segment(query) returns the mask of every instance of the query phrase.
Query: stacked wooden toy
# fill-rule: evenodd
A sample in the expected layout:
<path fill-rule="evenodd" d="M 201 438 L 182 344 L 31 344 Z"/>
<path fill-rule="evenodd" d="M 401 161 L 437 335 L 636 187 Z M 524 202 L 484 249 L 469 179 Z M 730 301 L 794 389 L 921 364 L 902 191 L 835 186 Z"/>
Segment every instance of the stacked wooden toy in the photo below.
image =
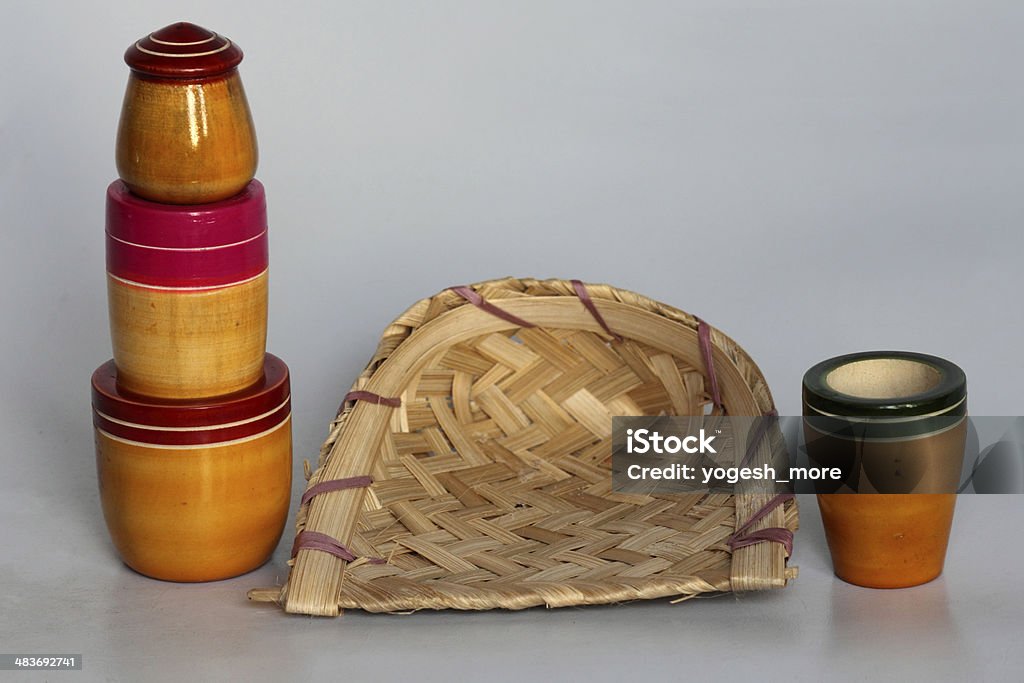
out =
<path fill-rule="evenodd" d="M 291 435 L 289 373 L 283 361 L 266 353 L 268 253 L 264 187 L 254 178 L 257 162 L 256 136 L 237 68 L 243 52 L 228 39 L 190 23 L 176 23 L 135 42 L 124 54 L 130 73 L 117 139 L 116 158 L 120 178 L 107 188 L 106 250 L 110 324 L 114 358 L 93 373 L 92 389 L 98 475 L 104 515 L 114 543 L 126 564 L 147 576 L 176 581 L 206 581 L 238 575 L 264 564 L 275 548 L 287 517 L 291 484 Z"/>

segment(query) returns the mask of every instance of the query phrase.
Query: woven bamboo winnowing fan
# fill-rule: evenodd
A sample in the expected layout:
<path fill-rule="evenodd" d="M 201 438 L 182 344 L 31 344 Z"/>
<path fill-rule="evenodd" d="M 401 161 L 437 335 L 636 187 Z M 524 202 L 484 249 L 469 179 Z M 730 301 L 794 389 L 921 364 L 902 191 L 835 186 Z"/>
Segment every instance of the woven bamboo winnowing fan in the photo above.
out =
<path fill-rule="evenodd" d="M 770 392 L 757 366 L 733 340 L 689 314 L 626 290 L 562 280 L 505 279 L 449 290 L 416 303 L 385 330 L 375 356 L 348 395 L 326 441 L 299 510 L 291 571 L 283 588 L 251 590 L 251 599 L 278 602 L 287 612 L 336 616 L 343 607 L 378 612 L 417 610 L 552 607 L 784 586 L 796 571 L 786 567 L 787 549 L 776 542 L 730 543 L 740 527 L 796 529 L 797 509 L 792 499 L 746 526 L 769 496 L 712 494 L 646 495 L 613 493 L 610 476 L 612 415 L 705 414 L 762 415 L 774 410 Z"/>

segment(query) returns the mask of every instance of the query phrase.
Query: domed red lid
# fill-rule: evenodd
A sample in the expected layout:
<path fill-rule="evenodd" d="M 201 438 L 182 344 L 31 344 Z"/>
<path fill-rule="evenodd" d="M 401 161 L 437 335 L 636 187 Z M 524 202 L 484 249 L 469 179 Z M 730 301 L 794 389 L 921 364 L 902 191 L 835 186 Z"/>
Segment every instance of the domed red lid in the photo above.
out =
<path fill-rule="evenodd" d="M 124 59 L 130 68 L 137 73 L 153 77 L 183 79 L 203 79 L 223 74 L 235 68 L 242 60 L 243 54 L 240 48 L 230 40 L 205 28 L 186 22 L 179 22 L 165 27 L 135 42 L 125 53 Z"/>

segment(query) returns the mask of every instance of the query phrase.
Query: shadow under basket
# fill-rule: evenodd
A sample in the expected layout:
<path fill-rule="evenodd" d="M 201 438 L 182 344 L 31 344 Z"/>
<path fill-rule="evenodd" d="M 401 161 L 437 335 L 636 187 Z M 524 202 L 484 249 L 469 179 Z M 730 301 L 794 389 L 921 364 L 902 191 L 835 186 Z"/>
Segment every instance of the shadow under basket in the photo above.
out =
<path fill-rule="evenodd" d="M 785 544 L 754 537 L 766 527 L 790 535 L 798 526 L 795 500 L 769 506 L 770 495 L 685 494 L 643 495 L 613 493 L 611 473 L 611 417 L 615 415 L 765 415 L 774 410 L 770 392 L 757 366 L 733 340 L 691 315 L 629 291 L 563 280 L 504 279 L 450 289 L 416 303 L 385 330 L 375 355 L 342 404 L 300 504 L 290 573 L 284 586 L 249 591 L 250 600 L 275 602 L 291 613 L 334 616 L 347 607 L 377 612 L 443 609 L 558 607 L 782 587 L 796 575 Z"/>

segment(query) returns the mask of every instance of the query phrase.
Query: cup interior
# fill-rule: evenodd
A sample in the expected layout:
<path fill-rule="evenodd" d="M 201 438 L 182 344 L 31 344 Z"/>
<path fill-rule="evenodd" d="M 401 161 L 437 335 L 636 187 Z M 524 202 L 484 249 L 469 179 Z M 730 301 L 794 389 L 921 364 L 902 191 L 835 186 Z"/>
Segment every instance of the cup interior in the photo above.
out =
<path fill-rule="evenodd" d="M 873 358 L 854 361 L 841 365 L 828 372 L 825 378 L 825 384 L 836 392 L 855 398 L 866 399 L 883 399 L 896 400 L 916 396 L 936 388 L 942 382 L 942 374 L 939 369 L 931 365 L 917 360 L 902 358 Z"/>

